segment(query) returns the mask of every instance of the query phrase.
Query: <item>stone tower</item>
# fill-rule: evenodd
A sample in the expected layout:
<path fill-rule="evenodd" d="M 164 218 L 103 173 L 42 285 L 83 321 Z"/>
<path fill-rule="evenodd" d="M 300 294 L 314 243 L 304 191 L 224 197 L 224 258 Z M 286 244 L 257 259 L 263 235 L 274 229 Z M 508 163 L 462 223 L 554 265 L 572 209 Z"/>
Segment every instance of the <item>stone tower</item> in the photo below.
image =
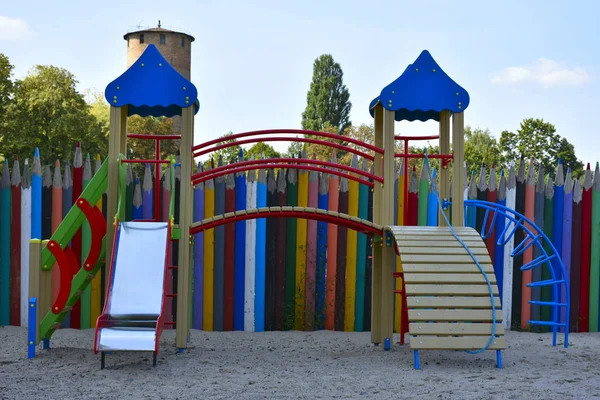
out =
<path fill-rule="evenodd" d="M 149 44 L 154 44 L 166 60 L 182 75 L 187 79 L 191 81 L 191 45 L 195 38 L 188 34 L 162 28 L 159 19 L 157 28 L 146 29 L 129 32 L 124 35 L 124 38 L 127 42 L 127 68 L 129 68 L 142 54 Z M 181 122 L 179 117 L 173 117 L 173 130 L 179 134 L 181 127 Z"/>

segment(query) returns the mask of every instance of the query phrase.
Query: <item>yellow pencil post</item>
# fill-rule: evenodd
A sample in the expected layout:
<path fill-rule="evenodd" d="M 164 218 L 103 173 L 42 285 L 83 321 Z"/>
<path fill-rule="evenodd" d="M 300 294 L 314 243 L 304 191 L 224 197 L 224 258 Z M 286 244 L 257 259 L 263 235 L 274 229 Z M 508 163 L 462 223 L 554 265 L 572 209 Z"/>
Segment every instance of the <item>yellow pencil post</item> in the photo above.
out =
<path fill-rule="evenodd" d="M 348 228 L 347 233 L 346 264 L 346 284 L 345 297 L 344 320 L 344 331 L 354 331 L 356 294 L 356 278 L 357 256 L 357 231 Z M 354 217 L 358 217 L 359 187 L 359 182 L 352 180 L 348 180 L 348 215 Z M 354 155 L 351 163 L 351 167 L 358 168 L 358 157 Z M 351 175 L 359 176 L 356 173 Z"/>
<path fill-rule="evenodd" d="M 294 325 L 296 330 L 303 330 L 305 323 L 305 308 L 306 294 L 305 290 L 306 280 L 306 254 L 307 232 L 307 219 L 297 219 L 296 262 L 296 290 L 295 313 L 295 321 Z M 298 177 L 298 207 L 308 207 L 308 171 L 304 170 L 299 170 Z M 301 158 L 306 158 L 306 154 L 303 150 Z"/>

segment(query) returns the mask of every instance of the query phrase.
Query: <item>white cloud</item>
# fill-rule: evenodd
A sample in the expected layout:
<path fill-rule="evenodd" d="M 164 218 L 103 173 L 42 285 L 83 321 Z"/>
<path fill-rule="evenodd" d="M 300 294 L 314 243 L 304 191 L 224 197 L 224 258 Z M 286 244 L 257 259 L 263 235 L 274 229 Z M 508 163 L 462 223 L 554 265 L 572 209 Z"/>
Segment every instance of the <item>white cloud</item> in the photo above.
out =
<path fill-rule="evenodd" d="M 13 18 L 5 16 L 0 15 L 0 41 L 6 41 L 24 39 L 30 38 L 33 34 L 33 32 L 27 23 L 23 20 L 19 18 Z"/>
<path fill-rule="evenodd" d="M 586 70 L 580 67 L 570 67 L 562 63 L 540 57 L 536 62 L 528 66 L 508 67 L 497 73 L 491 76 L 492 83 L 506 85 L 511 85 L 523 83 L 534 83 L 539 84 L 545 87 L 558 86 L 575 86 L 583 84 L 589 81 L 591 76 Z"/>

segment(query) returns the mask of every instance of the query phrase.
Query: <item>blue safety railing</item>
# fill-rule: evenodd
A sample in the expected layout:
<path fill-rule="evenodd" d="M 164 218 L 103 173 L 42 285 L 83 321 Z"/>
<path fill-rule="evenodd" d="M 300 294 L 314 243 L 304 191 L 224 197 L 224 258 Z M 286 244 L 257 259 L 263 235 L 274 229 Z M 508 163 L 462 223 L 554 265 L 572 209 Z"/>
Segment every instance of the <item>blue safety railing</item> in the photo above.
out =
<path fill-rule="evenodd" d="M 551 321 L 533 320 L 527 322 L 532 325 L 538 325 L 551 327 L 553 334 L 553 347 L 557 342 L 557 335 L 560 328 L 564 329 L 564 348 L 568 347 L 570 308 L 570 286 L 565 267 L 558 252 L 550 239 L 529 219 L 514 210 L 500 204 L 479 200 L 464 200 L 465 212 L 465 226 L 467 226 L 467 211 L 469 207 L 486 209 L 480 233 L 483 239 L 487 239 L 492 233 L 498 220 L 508 221 L 496 241 L 498 246 L 504 246 L 513 238 L 516 231 L 521 228 L 524 233 L 524 239 L 519 243 L 515 243 L 514 248 L 509 256 L 514 257 L 522 255 L 525 251 L 533 246 L 537 246 L 541 255 L 520 267 L 521 272 L 537 268 L 548 268 L 551 278 L 546 280 L 528 283 L 527 287 L 538 287 L 551 286 L 552 301 L 530 300 L 529 304 L 552 308 Z M 565 310 L 565 319 L 561 321 L 559 310 L 564 306 Z M 561 300 L 561 285 L 565 287 L 565 298 Z M 444 206 L 448 207 L 451 203 L 446 200 Z M 549 248 L 550 252 L 545 251 L 544 244 Z"/>

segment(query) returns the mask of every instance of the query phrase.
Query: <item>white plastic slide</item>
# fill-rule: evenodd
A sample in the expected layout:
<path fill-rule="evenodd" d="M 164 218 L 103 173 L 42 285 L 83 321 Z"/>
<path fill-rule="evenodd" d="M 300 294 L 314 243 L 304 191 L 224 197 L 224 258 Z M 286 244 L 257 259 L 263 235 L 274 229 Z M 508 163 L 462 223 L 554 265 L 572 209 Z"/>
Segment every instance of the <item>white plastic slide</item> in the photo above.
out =
<path fill-rule="evenodd" d="M 118 224 L 115 234 L 115 239 L 105 305 L 96 325 L 96 334 L 94 348 L 95 353 L 101 352 L 101 369 L 105 367 L 105 356 L 107 352 L 124 351 L 153 351 L 153 366 L 156 366 L 156 359 L 163 322 L 162 317 L 165 300 L 165 281 L 170 231 L 168 222 L 123 222 Z"/>

